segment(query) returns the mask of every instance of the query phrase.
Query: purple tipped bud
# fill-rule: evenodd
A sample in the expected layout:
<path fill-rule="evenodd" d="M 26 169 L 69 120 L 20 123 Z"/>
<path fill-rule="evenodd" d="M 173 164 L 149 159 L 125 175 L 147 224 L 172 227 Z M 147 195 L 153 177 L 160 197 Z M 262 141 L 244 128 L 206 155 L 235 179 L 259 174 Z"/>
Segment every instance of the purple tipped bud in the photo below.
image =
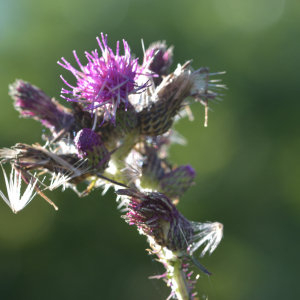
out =
<path fill-rule="evenodd" d="M 175 206 L 169 198 L 163 194 L 156 192 L 144 193 L 130 189 L 122 189 L 115 192 L 119 195 L 125 195 L 129 197 L 128 209 L 130 209 L 124 217 L 127 222 L 131 225 L 136 225 L 143 234 L 153 238 L 156 243 L 162 247 L 165 247 L 172 251 L 181 251 L 186 250 L 193 239 L 193 229 L 191 223 L 177 210 Z"/>
<path fill-rule="evenodd" d="M 68 112 L 66 108 L 61 105 L 56 101 L 52 99 L 41 90 L 27 82 L 17 79 L 15 83 L 9 86 L 9 95 L 13 98 L 14 102 L 15 109 L 19 111 L 22 117 L 28 118 L 32 118 L 41 122 L 45 126 L 57 132 L 66 127 L 71 125 L 74 120 L 73 116 Z"/>
<path fill-rule="evenodd" d="M 181 197 L 188 189 L 192 184 L 196 174 L 195 170 L 189 165 L 183 165 L 170 172 L 166 174 L 161 178 L 160 183 L 161 188 L 160 191 L 165 194 L 172 199 L 177 199 Z"/>
<path fill-rule="evenodd" d="M 165 76 L 168 75 L 169 69 L 173 61 L 173 46 L 167 49 L 167 46 L 164 40 L 163 42 L 157 41 L 159 42 L 152 43 L 146 51 L 146 60 L 147 60 L 153 56 L 155 57 L 153 59 L 149 66 L 149 70 L 150 70 L 159 75 L 161 77 L 153 78 L 156 86 L 160 84 L 162 80 L 161 76 Z"/>
<path fill-rule="evenodd" d="M 100 135 L 88 128 L 84 128 L 78 132 L 74 140 L 78 152 L 78 156 L 83 159 L 88 159 L 89 164 L 94 167 L 102 171 L 108 166 L 109 158 L 110 160 L 110 155 L 108 151 L 105 147 L 103 142 L 101 140 Z"/>

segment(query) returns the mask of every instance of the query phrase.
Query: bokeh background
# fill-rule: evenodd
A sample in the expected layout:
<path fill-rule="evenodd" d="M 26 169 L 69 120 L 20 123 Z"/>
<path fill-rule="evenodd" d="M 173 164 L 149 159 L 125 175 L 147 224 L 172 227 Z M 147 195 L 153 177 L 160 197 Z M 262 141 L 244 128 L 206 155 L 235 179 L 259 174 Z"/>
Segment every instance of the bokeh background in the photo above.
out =
<path fill-rule="evenodd" d="M 173 71 L 177 64 L 193 58 L 193 67 L 209 66 L 212 72 L 227 71 L 221 78 L 228 88 L 220 105 L 212 103 L 208 128 L 203 127 L 204 107 L 195 103 L 192 107 L 196 121 L 181 120 L 175 128 L 188 139 L 188 146 L 172 146 L 170 160 L 179 164 L 191 164 L 197 171 L 196 183 L 180 201 L 178 208 L 188 219 L 196 221 L 218 221 L 224 223 L 224 238 L 215 253 L 200 260 L 214 275 L 209 278 L 202 273 L 196 288 L 200 299 L 224 300 L 271 299 L 298 299 L 300 292 L 299 284 L 300 214 L 299 110 L 300 30 L 300 2 L 289 0 L 203 0 L 173 1 L 151 0 L 54 0 L 50 1 L 30 0 L 0 0 L 0 147 L 9 147 L 18 142 L 29 143 L 41 142 L 43 128 L 33 120 L 19 119 L 8 93 L 8 85 L 18 78 L 31 82 L 60 100 L 60 90 L 64 85 L 58 75 L 62 74 L 68 79 L 73 77 L 56 63 L 63 56 L 75 66 L 72 50 L 76 49 L 81 61 L 85 61 L 84 52 L 97 48 L 96 36 L 103 32 L 108 34 L 109 45 L 114 49 L 117 40 L 126 39 L 137 57 L 142 57 L 141 38 L 147 47 L 153 41 L 166 40 L 168 45 L 175 45 Z M 92 192 L 89 197 L 79 199 L 70 189 L 64 192 L 56 191 L 47 195 L 60 207 L 57 212 L 42 199 L 37 196 L 25 210 L 15 216 L 4 202 L 0 202 L 0 299 L 48 300 L 73 299 L 127 299 L 162 300 L 168 298 L 169 290 L 161 280 L 148 280 L 149 276 L 162 273 L 163 267 L 144 251 L 148 246 L 145 237 L 138 235 L 136 228 L 128 226 L 120 216 L 112 189 L 103 197 L 100 190 Z M 4 180 L 1 175 L 0 188 L 6 194 Z"/>

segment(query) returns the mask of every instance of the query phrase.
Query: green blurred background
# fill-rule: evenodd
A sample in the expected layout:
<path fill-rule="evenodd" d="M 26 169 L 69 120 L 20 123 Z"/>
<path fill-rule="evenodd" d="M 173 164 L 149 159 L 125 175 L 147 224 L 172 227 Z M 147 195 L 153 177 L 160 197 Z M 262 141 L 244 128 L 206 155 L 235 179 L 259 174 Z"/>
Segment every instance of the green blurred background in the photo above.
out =
<path fill-rule="evenodd" d="M 18 142 L 29 143 L 40 142 L 43 129 L 36 121 L 19 119 L 8 94 L 8 85 L 18 78 L 31 82 L 58 99 L 63 85 L 60 74 L 74 82 L 72 76 L 56 63 L 62 56 L 76 66 L 72 52 L 75 48 L 81 61 L 85 61 L 84 52 L 97 48 L 96 38 L 102 31 L 108 34 L 109 45 L 114 49 L 117 40 L 126 39 L 137 57 L 142 57 L 141 38 L 147 47 L 153 41 L 166 40 L 168 45 L 175 45 L 173 70 L 177 64 L 193 58 L 193 67 L 209 66 L 212 72 L 227 71 L 221 78 L 228 87 L 221 105 L 211 103 L 208 128 L 203 128 L 204 106 L 194 104 L 192 109 L 196 118 L 193 123 L 183 118 L 175 128 L 188 139 L 188 146 L 172 146 L 170 159 L 179 164 L 191 164 L 197 171 L 196 183 L 180 201 L 178 208 L 188 219 L 196 221 L 218 221 L 224 223 L 224 239 L 211 257 L 206 257 L 200 261 L 215 275 L 210 277 L 201 275 L 196 288 L 200 299 L 226 300 L 281 299 L 298 299 L 300 294 L 299 281 L 300 214 L 299 161 L 299 97 L 300 37 L 300 2 L 289 0 L 194 0 L 190 1 L 128 0 L 54 0 L 50 1 L 32 0 L 0 0 L 0 91 L 1 99 L 0 122 L 1 134 L 0 147 L 9 147 Z M 148 247 L 145 236 L 138 236 L 137 229 L 125 223 L 116 207 L 115 196 L 112 190 L 103 198 L 99 189 L 88 197 L 79 199 L 71 190 L 57 191 L 47 195 L 60 207 L 57 212 L 38 195 L 25 210 L 15 216 L 4 202 L 0 202 L 0 299 L 57 299 L 159 299 L 166 299 L 170 292 L 163 281 L 149 280 L 148 276 L 162 273 L 165 269 L 144 251 Z M 7 192 L 1 175 L 0 190 Z"/>

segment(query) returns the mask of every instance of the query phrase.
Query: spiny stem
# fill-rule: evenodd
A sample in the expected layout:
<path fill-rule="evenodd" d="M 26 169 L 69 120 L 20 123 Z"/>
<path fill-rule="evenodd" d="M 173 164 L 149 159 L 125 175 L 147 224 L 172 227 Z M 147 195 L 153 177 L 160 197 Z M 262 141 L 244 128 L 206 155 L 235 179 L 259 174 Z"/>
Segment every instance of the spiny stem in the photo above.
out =
<path fill-rule="evenodd" d="M 168 266 L 169 272 L 170 270 L 169 276 L 171 276 L 172 286 L 173 284 L 173 290 L 175 291 L 176 295 L 179 300 L 194 300 L 194 297 L 193 297 L 191 288 L 187 280 L 185 272 L 183 271 L 181 259 L 177 258 L 176 261 L 169 265 Z"/>
<path fill-rule="evenodd" d="M 138 132 L 137 130 L 133 130 L 124 137 L 123 144 L 116 150 L 114 154 L 111 155 L 111 159 L 117 167 L 118 169 L 122 169 L 126 167 L 124 160 L 130 152 L 137 142 Z"/>

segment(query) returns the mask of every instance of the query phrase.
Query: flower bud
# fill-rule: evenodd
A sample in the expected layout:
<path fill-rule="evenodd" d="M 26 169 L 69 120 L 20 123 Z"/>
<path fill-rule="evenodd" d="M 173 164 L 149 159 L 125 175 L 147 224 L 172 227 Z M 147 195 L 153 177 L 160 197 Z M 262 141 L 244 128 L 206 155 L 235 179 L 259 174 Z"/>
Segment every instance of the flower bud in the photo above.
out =
<path fill-rule="evenodd" d="M 177 199 L 181 197 L 188 189 L 192 184 L 196 174 L 195 170 L 189 165 L 183 165 L 166 174 L 161 178 L 159 183 L 160 185 L 160 191 L 165 194 L 170 198 L 173 199 Z"/>
<path fill-rule="evenodd" d="M 78 152 L 78 156 L 83 159 L 88 159 L 89 164 L 94 167 L 102 171 L 107 167 L 110 158 L 110 154 L 106 148 L 101 140 L 101 136 L 88 128 L 84 128 L 78 132 L 74 140 Z"/>
<path fill-rule="evenodd" d="M 61 105 L 56 101 L 52 99 L 41 90 L 27 82 L 20 80 L 16 80 L 16 82 L 9 86 L 10 90 L 9 95 L 13 98 L 14 102 L 15 109 L 19 111 L 22 117 L 28 118 L 32 118 L 41 122 L 45 126 L 56 132 L 58 132 L 62 129 L 68 126 L 71 126 L 74 120 L 73 116 L 68 112 L 66 108 Z"/>
<path fill-rule="evenodd" d="M 154 57 L 149 66 L 149 70 L 150 70 L 159 75 L 159 77 L 154 77 L 153 79 L 156 86 L 160 84 L 162 80 L 161 76 L 165 76 L 168 75 L 169 69 L 173 61 L 173 46 L 167 49 L 167 47 L 165 41 L 162 42 L 158 41 L 159 42 L 152 43 L 146 51 L 146 60 L 154 56 Z"/>
<path fill-rule="evenodd" d="M 131 189 L 122 189 L 115 192 L 119 195 L 125 195 L 129 197 L 128 207 L 128 211 L 124 218 L 131 225 L 136 225 L 143 234 L 152 238 L 159 246 L 164 247 L 172 251 L 185 251 L 188 247 L 193 238 L 193 229 L 190 222 L 177 210 L 175 206 L 169 198 L 163 194 L 156 192 L 144 193 Z"/>

